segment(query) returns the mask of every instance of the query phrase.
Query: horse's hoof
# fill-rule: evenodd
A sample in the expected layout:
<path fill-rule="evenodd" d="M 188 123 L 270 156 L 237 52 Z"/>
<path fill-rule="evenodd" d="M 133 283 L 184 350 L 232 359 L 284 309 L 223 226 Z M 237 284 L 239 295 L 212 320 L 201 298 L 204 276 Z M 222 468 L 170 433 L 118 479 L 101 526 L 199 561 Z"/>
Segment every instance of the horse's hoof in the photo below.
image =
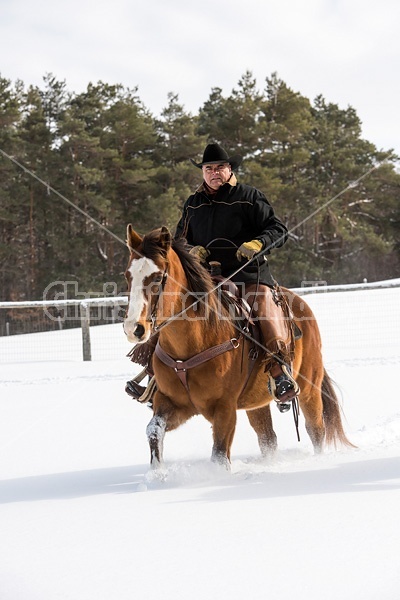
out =
<path fill-rule="evenodd" d="M 167 481 L 168 471 L 164 465 L 164 464 L 157 461 L 153 461 L 150 466 L 150 470 L 146 473 L 146 482 L 151 483 L 157 482 L 158 483 L 163 483 Z"/>
<path fill-rule="evenodd" d="M 229 459 L 224 455 L 216 454 L 212 454 L 211 460 L 214 465 L 216 465 L 217 468 L 221 468 L 229 472 L 231 469 L 231 465 Z"/>

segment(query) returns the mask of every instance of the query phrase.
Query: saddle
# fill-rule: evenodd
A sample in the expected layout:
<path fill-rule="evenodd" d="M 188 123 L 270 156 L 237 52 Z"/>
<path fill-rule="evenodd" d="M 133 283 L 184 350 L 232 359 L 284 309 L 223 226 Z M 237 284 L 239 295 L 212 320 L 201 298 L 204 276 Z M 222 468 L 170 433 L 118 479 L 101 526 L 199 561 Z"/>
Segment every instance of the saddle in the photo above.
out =
<path fill-rule="evenodd" d="M 233 281 L 226 281 L 222 278 L 213 278 L 214 283 L 219 285 L 221 281 L 225 282 L 218 288 L 221 290 L 221 300 L 226 309 L 228 310 L 231 317 L 235 324 L 242 329 L 253 327 L 255 326 L 255 321 L 253 320 L 251 315 L 252 311 L 250 306 L 245 299 L 240 296 L 239 289 Z"/>
<path fill-rule="evenodd" d="M 230 312 L 235 324 L 245 331 L 249 331 L 258 342 L 261 338 L 261 333 L 259 330 L 258 322 L 253 320 L 251 315 L 252 310 L 249 304 L 241 297 L 239 289 L 233 281 L 224 279 L 221 274 L 221 263 L 214 261 L 209 261 L 210 273 L 214 283 L 219 286 L 223 294 L 221 299 L 227 308 L 234 307 L 235 311 L 233 315 L 231 310 Z M 278 285 L 276 284 L 273 289 L 273 297 L 276 304 L 280 305 L 286 317 L 290 321 L 293 332 L 293 337 L 295 341 L 302 337 L 302 332 L 294 321 L 293 316 L 287 303 L 284 298 Z"/>
<path fill-rule="evenodd" d="M 248 333 L 259 342 L 261 338 L 261 332 L 259 328 L 258 321 L 254 321 L 251 315 L 252 311 L 250 306 L 240 295 L 239 289 L 233 281 L 229 280 L 225 281 L 221 276 L 214 276 L 213 281 L 217 284 L 222 281 L 224 282 L 220 287 L 223 293 L 222 300 L 227 307 L 232 306 L 235 312 L 233 319 L 236 325 L 240 327 L 244 334 Z M 277 304 L 281 304 L 282 309 L 289 320 L 293 329 L 293 334 L 294 340 L 302 339 L 302 332 L 295 322 L 287 304 L 283 302 L 279 291 L 274 289 L 273 294 L 274 300 Z"/>

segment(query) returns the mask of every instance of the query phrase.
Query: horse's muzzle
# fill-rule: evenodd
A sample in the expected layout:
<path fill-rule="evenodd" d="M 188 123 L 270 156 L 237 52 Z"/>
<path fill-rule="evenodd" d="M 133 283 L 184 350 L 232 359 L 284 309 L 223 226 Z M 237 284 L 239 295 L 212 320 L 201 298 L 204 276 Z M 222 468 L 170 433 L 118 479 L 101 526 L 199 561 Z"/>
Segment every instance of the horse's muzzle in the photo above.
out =
<path fill-rule="evenodd" d="M 134 323 L 125 321 L 123 327 L 126 335 L 130 343 L 138 343 L 146 341 L 146 332 L 145 328 L 142 324 L 138 323 Z"/>

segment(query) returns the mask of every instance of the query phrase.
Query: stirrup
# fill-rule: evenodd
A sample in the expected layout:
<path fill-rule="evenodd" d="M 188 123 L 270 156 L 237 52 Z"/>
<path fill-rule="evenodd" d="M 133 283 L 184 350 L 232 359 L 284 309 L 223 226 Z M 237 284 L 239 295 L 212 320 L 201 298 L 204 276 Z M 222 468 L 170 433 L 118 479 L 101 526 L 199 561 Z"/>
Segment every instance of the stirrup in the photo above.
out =
<path fill-rule="evenodd" d="M 153 403 L 153 396 L 157 388 L 156 383 L 155 377 L 153 376 L 150 380 L 142 395 L 138 398 L 138 402 L 142 403 L 146 403 L 147 406 L 152 409 Z"/>
<path fill-rule="evenodd" d="M 152 397 L 156 389 L 156 384 L 154 376 L 151 377 L 147 386 L 143 386 L 138 383 L 143 380 L 146 375 L 149 375 L 147 368 L 144 368 L 136 377 L 131 380 L 126 382 L 125 390 L 127 394 L 136 400 L 140 403 L 145 403 L 152 411 Z"/>
<path fill-rule="evenodd" d="M 285 413 L 289 411 L 292 405 L 294 398 L 292 399 L 284 402 L 282 401 L 277 401 L 276 399 L 276 404 L 278 409 L 280 413 Z"/>
<path fill-rule="evenodd" d="M 131 397 L 135 398 L 138 402 L 142 404 L 146 404 L 152 411 L 153 407 L 153 395 L 157 388 L 156 383 L 154 375 L 150 380 L 147 387 L 141 386 L 135 380 L 128 381 L 126 384 L 125 390 Z"/>
<path fill-rule="evenodd" d="M 139 385 L 134 379 L 126 382 L 125 391 L 128 395 L 135 399 L 139 401 L 139 399 L 143 394 L 146 390 L 146 388 L 147 387 Z"/>
<path fill-rule="evenodd" d="M 146 389 L 146 387 L 139 385 L 141 381 L 145 378 L 148 373 L 145 367 L 138 375 L 131 380 L 126 382 L 125 391 L 129 395 L 137 400 L 140 398 Z"/>
<path fill-rule="evenodd" d="M 282 413 L 289 411 L 293 400 L 298 396 L 300 389 L 297 383 L 292 376 L 289 368 L 284 364 L 280 365 L 283 373 L 274 378 L 270 375 L 268 383 L 269 390 L 277 403 L 279 411 Z"/>

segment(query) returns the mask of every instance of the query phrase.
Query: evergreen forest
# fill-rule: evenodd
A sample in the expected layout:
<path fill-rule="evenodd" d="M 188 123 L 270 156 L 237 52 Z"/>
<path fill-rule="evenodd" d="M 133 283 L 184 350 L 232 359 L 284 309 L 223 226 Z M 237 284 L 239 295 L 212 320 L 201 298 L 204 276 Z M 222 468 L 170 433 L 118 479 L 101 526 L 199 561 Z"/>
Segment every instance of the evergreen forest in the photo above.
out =
<path fill-rule="evenodd" d="M 201 172 L 189 162 L 190 157 L 200 161 L 206 143 L 216 140 L 230 152 L 245 156 L 237 178 L 262 190 L 291 232 L 287 245 L 271 255 L 271 268 L 276 279 L 284 286 L 299 287 L 305 281 L 325 281 L 329 284 L 384 280 L 400 276 L 400 176 L 397 157 L 392 150 L 382 150 L 363 138 L 360 120 L 354 107 L 340 107 L 319 96 L 312 101 L 293 90 L 274 73 L 260 86 L 250 71 L 245 73 L 229 95 L 214 87 L 196 115 L 187 112 L 176 94 L 170 93 L 160 116 L 155 117 L 140 100 L 138 90 L 100 82 L 88 85 L 84 93 L 70 93 L 65 82 L 48 73 L 39 88 L 0 78 L 0 301 L 41 300 L 46 287 L 53 281 L 75 281 L 80 291 L 103 296 L 104 282 L 115 282 L 117 294 L 125 292 L 124 271 L 128 255 L 124 244 L 126 225 L 130 222 L 141 234 L 164 224 L 174 230 L 184 202 L 201 182 Z"/>

